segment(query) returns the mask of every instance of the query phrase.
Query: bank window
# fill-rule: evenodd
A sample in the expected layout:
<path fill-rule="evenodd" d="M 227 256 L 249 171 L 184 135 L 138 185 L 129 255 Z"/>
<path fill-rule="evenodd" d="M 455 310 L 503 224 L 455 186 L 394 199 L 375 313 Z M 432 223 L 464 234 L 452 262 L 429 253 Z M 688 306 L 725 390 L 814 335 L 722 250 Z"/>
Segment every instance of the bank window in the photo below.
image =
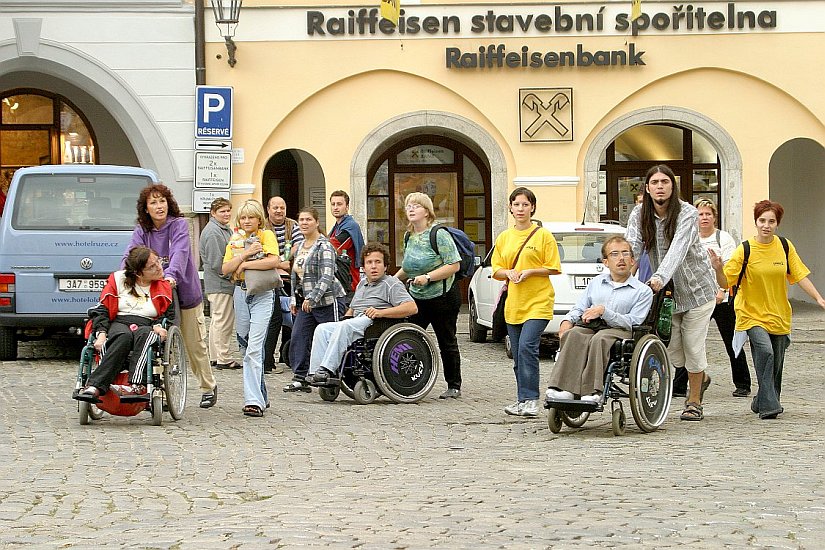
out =
<path fill-rule="evenodd" d="M 683 146 L 683 130 L 676 127 L 652 124 L 650 125 L 642 125 L 634 127 L 625 132 L 615 140 L 615 157 L 617 161 L 667 161 L 680 160 L 684 159 Z"/>

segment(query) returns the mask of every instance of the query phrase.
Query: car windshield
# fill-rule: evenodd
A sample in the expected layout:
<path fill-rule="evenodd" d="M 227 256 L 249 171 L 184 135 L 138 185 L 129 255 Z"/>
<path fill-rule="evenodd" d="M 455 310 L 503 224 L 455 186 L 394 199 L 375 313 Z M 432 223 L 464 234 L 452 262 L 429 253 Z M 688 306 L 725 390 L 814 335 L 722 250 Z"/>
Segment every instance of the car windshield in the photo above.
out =
<path fill-rule="evenodd" d="M 605 233 L 553 233 L 557 242 L 562 263 L 597 263 L 602 261 L 601 248 L 603 243 L 609 238 L 617 235 L 617 233 L 603 232 Z"/>
<path fill-rule="evenodd" d="M 17 186 L 15 214 L 11 225 L 16 229 L 57 230 L 133 230 L 136 223 L 136 204 L 139 193 L 151 180 L 145 176 L 94 174 L 32 174 L 23 177 Z"/>

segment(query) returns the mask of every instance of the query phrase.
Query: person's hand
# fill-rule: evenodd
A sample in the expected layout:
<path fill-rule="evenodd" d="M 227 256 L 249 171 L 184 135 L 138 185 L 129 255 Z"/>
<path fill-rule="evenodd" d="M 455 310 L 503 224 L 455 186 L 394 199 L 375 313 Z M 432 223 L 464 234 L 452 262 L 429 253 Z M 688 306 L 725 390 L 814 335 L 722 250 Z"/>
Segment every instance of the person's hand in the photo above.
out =
<path fill-rule="evenodd" d="M 310 303 L 308 300 L 304 300 L 301 307 L 304 312 L 309 313 L 310 313 L 312 308 Z"/>
<path fill-rule="evenodd" d="M 97 334 L 97 336 L 93 344 L 94 347 L 99 353 L 102 349 L 103 345 L 104 345 L 107 338 L 107 334 L 102 332 Z"/>
<path fill-rule="evenodd" d="M 381 318 L 382 314 L 382 310 L 372 307 L 370 307 L 365 310 L 365 314 L 368 318 L 373 319 Z"/>
<path fill-rule="evenodd" d="M 650 286 L 654 293 L 660 291 L 663 286 L 662 280 L 658 276 L 654 276 L 647 282 L 648 286 Z"/>
<path fill-rule="evenodd" d="M 509 281 L 515 283 L 519 283 L 524 278 L 523 273 L 515 269 L 511 269 L 506 272 L 507 273 L 507 277 Z"/>
<path fill-rule="evenodd" d="M 721 290 L 717 291 L 716 298 L 716 303 L 717 305 L 721 303 L 724 299 L 725 295 L 725 290 L 723 289 L 719 289 Z"/>
<path fill-rule="evenodd" d="M 564 334 L 574 326 L 572 322 L 566 320 L 561 322 L 559 329 L 559 339 L 561 339 Z"/>
<path fill-rule="evenodd" d="M 249 247 L 244 250 L 244 254 L 247 259 L 254 256 L 259 253 L 263 251 L 263 245 L 259 242 L 253 242 Z"/>
<path fill-rule="evenodd" d="M 825 309 L 825 298 L 819 298 L 817 301 L 818 304 L 824 309 Z"/>
<path fill-rule="evenodd" d="M 159 325 L 155 325 L 153 326 L 153 330 L 160 338 L 161 342 L 165 341 L 168 333 L 167 329 L 166 329 Z"/>
<path fill-rule="evenodd" d="M 582 320 L 585 322 L 589 322 L 593 320 L 601 318 L 605 311 L 604 305 L 594 305 L 585 310 L 582 315 Z"/>
<path fill-rule="evenodd" d="M 176 286 L 176 282 L 175 278 L 168 276 L 164 279 L 172 286 L 170 287 L 175 288 Z"/>
<path fill-rule="evenodd" d="M 298 310 L 296 306 L 294 305 L 290 305 L 290 311 L 293 316 L 297 315 Z"/>
<path fill-rule="evenodd" d="M 708 252 L 712 268 L 717 272 L 721 271 L 723 267 L 723 263 L 721 257 L 722 256 L 717 255 L 715 251 L 709 248 Z"/>
<path fill-rule="evenodd" d="M 427 277 L 423 275 L 419 275 L 412 279 L 412 280 L 411 284 L 417 286 L 424 286 L 428 284 L 432 280 L 428 280 Z"/>

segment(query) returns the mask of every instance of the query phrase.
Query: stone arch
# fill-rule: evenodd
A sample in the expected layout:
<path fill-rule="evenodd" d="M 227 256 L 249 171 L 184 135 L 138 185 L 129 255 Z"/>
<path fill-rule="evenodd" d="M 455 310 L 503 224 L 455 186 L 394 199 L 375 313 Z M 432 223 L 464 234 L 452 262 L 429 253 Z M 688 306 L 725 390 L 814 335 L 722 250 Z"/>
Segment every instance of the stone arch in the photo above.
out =
<path fill-rule="evenodd" d="M 351 165 L 350 176 L 352 208 L 351 213 L 362 227 L 366 227 L 367 197 L 367 173 L 370 163 L 393 143 L 400 139 L 421 133 L 429 133 L 446 136 L 461 142 L 472 149 L 489 164 L 491 177 L 491 192 L 492 232 L 493 238 L 506 228 L 507 220 L 506 200 L 508 184 L 506 159 L 499 145 L 487 131 L 475 122 L 462 116 L 447 112 L 426 110 L 407 113 L 392 118 L 378 125 L 356 148 Z"/>
<path fill-rule="evenodd" d="M 168 143 L 145 105 L 123 79 L 95 59 L 69 46 L 53 41 L 40 39 L 34 51 L 21 56 L 16 41 L 12 40 L 0 44 L 0 81 L 4 75 L 16 72 L 41 73 L 66 82 L 83 90 L 100 103 L 111 115 L 126 135 L 133 147 L 141 166 L 154 169 L 165 182 L 180 182 L 181 178 Z M 180 194 L 183 189 L 174 189 Z"/>
<path fill-rule="evenodd" d="M 585 219 L 596 222 L 599 218 L 598 192 L 598 174 L 601 153 L 622 133 L 635 126 L 652 123 L 671 123 L 680 125 L 700 133 L 709 140 L 719 154 L 722 169 L 721 180 L 724 204 L 729 205 L 722 214 L 725 227 L 729 228 L 735 239 L 741 240 L 740 229 L 742 225 L 742 160 L 741 155 L 733 139 L 727 131 L 716 122 L 708 117 L 692 110 L 674 106 L 660 106 L 640 109 L 623 115 L 606 126 L 595 136 L 587 150 L 584 163 L 585 191 Z"/>

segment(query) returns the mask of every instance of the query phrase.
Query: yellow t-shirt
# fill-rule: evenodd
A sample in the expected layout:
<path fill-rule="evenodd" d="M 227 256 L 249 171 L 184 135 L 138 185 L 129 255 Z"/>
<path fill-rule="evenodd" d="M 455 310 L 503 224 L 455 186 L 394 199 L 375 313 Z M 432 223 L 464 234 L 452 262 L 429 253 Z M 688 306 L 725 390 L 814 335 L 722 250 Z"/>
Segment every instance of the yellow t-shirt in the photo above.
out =
<path fill-rule="evenodd" d="M 277 238 L 271 230 L 258 230 L 255 234 L 260 240 L 265 256 L 274 255 L 279 255 L 279 250 Z M 231 242 L 227 244 L 223 260 L 224 264 L 232 259 L 234 255 Z M 241 274 L 240 280 L 243 280 L 243 274 Z"/>
<path fill-rule="evenodd" d="M 736 331 L 743 331 L 756 326 L 762 327 L 770 334 L 781 335 L 790 333 L 792 311 L 787 296 L 787 283 L 794 284 L 808 276 L 811 272 L 800 259 L 793 244 L 789 241 L 788 261 L 790 265 L 790 274 L 788 274 L 784 249 L 779 238 L 775 237 L 770 244 L 761 244 L 752 238 L 748 240 L 750 247 L 748 263 L 739 291 L 735 299 L 734 306 L 736 314 Z M 744 247 L 740 244 L 724 267 L 724 272 L 730 287 L 736 284 L 744 259 Z"/>
<path fill-rule="evenodd" d="M 560 259 L 557 244 L 552 234 L 548 230 L 541 228 L 532 236 L 520 254 L 517 266 L 512 265 L 521 246 L 533 230 L 532 226 L 524 230 L 508 229 L 497 237 L 491 262 L 493 273 L 501 269 L 516 269 L 521 270 L 540 268 L 546 268 L 555 273 L 560 272 Z M 510 324 L 521 324 L 530 319 L 552 319 L 555 293 L 548 277 L 532 276 L 517 284 L 509 284 L 508 296 L 505 308 L 505 320 Z"/>

